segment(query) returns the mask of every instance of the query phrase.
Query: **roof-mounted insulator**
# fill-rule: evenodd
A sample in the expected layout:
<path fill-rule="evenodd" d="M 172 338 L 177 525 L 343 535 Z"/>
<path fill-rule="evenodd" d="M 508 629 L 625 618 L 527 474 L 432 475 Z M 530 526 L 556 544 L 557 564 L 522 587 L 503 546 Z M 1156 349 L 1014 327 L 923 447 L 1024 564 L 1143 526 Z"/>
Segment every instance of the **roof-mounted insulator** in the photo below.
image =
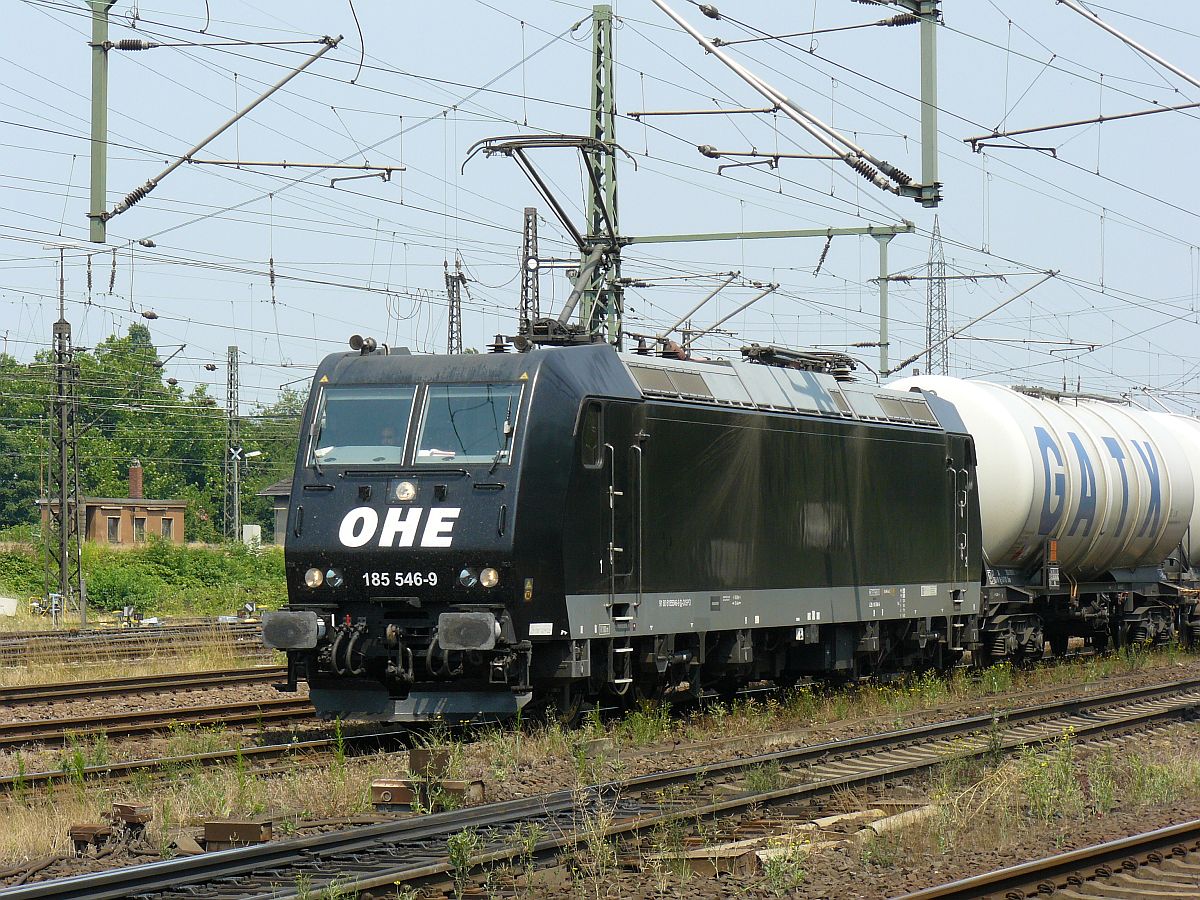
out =
<path fill-rule="evenodd" d="M 914 14 L 908 13 L 898 14 L 889 19 L 883 21 L 882 24 L 891 27 L 905 26 L 920 23 L 920 17 Z"/>
<path fill-rule="evenodd" d="M 713 5 L 707 4 L 703 4 L 699 6 L 699 10 L 707 17 L 716 20 L 721 20 L 721 15 L 717 8 Z"/>
<path fill-rule="evenodd" d="M 106 42 L 106 49 L 115 49 L 125 51 L 139 51 L 157 48 L 161 46 L 160 44 L 140 39 L 122 39 L 115 42 Z"/>

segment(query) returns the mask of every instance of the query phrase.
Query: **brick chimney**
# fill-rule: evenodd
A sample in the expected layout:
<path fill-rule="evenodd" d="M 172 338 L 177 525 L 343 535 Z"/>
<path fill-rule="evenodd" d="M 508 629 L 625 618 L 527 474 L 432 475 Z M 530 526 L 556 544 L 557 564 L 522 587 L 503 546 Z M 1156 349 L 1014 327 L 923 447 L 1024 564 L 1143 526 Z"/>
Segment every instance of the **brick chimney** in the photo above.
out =
<path fill-rule="evenodd" d="M 139 460 L 135 459 L 131 461 L 129 469 L 129 491 L 128 495 L 130 499 L 143 499 L 143 470 Z"/>

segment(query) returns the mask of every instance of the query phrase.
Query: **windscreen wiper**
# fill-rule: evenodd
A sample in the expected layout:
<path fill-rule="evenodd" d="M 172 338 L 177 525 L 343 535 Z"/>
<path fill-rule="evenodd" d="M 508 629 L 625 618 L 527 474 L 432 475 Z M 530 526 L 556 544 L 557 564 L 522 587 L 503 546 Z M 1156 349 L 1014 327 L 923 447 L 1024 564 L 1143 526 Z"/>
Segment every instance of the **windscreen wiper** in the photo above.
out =
<path fill-rule="evenodd" d="M 512 397 L 510 393 L 506 410 L 505 419 L 503 425 L 503 435 L 504 439 L 502 445 L 498 450 L 494 458 L 488 473 L 489 476 L 493 474 L 499 463 L 502 456 L 506 451 L 510 440 L 512 431 L 511 421 L 511 413 Z"/>

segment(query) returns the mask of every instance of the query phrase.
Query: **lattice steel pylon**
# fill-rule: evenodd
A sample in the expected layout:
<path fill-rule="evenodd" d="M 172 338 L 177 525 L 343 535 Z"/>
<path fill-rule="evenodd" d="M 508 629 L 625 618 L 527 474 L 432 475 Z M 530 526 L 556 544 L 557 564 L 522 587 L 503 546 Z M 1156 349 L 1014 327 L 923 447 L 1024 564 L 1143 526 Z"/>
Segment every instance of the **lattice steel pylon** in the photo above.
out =
<path fill-rule="evenodd" d="M 618 217 L 616 153 L 616 111 L 613 45 L 613 14 L 610 4 L 598 4 L 593 7 L 593 45 L 589 137 L 608 146 L 610 153 L 585 152 L 584 163 L 590 168 L 586 210 L 587 230 L 586 241 L 589 249 L 605 248 L 608 257 L 606 266 L 597 269 L 580 305 L 580 323 L 594 332 L 603 331 L 609 343 L 620 346 L 623 323 L 623 291 L 620 280 L 621 267 Z"/>
<path fill-rule="evenodd" d="M 927 372 L 931 374 L 949 375 L 949 363 L 948 296 L 945 257 L 938 219 L 935 214 L 933 225 L 928 266 L 927 297 L 926 346 L 931 348 L 927 354 Z"/>
<path fill-rule="evenodd" d="M 522 236 L 520 300 L 519 320 L 521 334 L 530 334 L 532 323 L 541 318 L 539 277 L 540 261 L 538 255 L 537 210 L 533 206 L 524 209 Z"/>
<path fill-rule="evenodd" d="M 65 319 L 60 277 L 60 319 L 53 324 L 55 380 L 55 391 L 50 406 L 51 435 L 49 475 L 46 503 L 47 517 L 44 537 L 45 593 L 55 619 L 69 610 L 78 608 L 81 624 L 87 624 L 86 586 L 81 564 L 82 518 L 84 511 L 79 488 L 78 440 L 76 426 L 78 369 L 74 356 L 70 323 Z M 58 595 L 57 602 L 50 602 L 54 593 Z"/>
<path fill-rule="evenodd" d="M 239 398 L 239 351 L 236 345 L 227 347 L 227 374 L 226 415 L 227 437 L 224 462 L 224 478 L 225 484 L 223 518 L 225 538 L 234 541 L 240 540 L 241 527 L 240 466 L 242 451 L 240 437 Z"/>
<path fill-rule="evenodd" d="M 453 355 L 462 353 L 461 289 L 467 279 L 461 270 L 461 262 L 456 259 L 455 272 L 451 274 L 448 262 L 444 262 L 446 291 L 448 296 L 448 320 L 447 353 Z"/>

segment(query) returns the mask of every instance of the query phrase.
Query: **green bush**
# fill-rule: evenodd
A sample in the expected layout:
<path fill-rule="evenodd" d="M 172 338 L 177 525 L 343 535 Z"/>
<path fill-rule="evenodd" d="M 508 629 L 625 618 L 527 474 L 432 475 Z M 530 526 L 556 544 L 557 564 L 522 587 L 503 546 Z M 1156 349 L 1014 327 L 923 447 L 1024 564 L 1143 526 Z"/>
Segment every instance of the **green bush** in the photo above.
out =
<path fill-rule="evenodd" d="M 137 565 L 121 565 L 119 560 L 106 560 L 100 565 L 93 565 L 91 571 L 85 574 L 89 604 L 94 607 L 117 611 L 128 605 L 142 612 L 149 612 L 155 608 L 157 600 L 168 592 L 168 585 L 161 579 Z"/>
<path fill-rule="evenodd" d="M 146 543 L 120 550 L 101 544 L 84 544 L 82 559 L 90 604 L 97 608 L 117 611 L 129 604 L 148 614 L 201 615 L 232 614 L 246 602 L 254 602 L 262 609 L 279 607 L 286 599 L 282 548 L 268 546 L 255 554 L 242 545 L 220 545 L 188 546 L 152 539 Z M 27 598 L 41 596 L 43 589 L 43 567 L 41 549 L 37 544 L 0 549 L 0 593 Z"/>

